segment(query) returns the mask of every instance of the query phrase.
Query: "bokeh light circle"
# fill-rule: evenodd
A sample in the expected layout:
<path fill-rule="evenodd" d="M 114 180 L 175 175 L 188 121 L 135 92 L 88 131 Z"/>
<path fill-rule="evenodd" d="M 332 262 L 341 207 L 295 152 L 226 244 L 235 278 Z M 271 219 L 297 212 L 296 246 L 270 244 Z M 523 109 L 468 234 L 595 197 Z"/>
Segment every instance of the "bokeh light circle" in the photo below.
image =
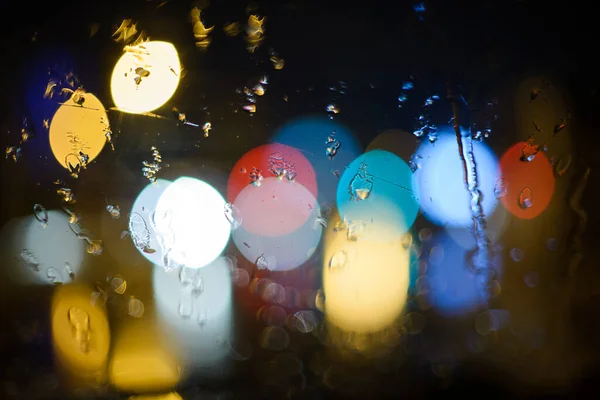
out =
<path fill-rule="evenodd" d="M 246 230 L 243 225 L 232 232 L 232 238 L 237 248 L 246 259 L 254 264 L 262 255 L 268 262 L 268 268 L 274 271 L 286 271 L 294 269 L 303 264 L 312 256 L 319 244 L 322 233 L 322 226 L 317 219 L 320 215 L 320 208 L 315 201 L 315 205 L 306 217 L 303 225 L 285 235 L 272 236 L 257 235 Z M 244 191 L 253 189 L 247 187 L 237 198 L 245 196 Z M 306 196 L 311 194 L 306 190 Z"/>
<path fill-rule="evenodd" d="M 290 146 L 302 152 L 315 170 L 319 191 L 318 200 L 321 204 L 325 202 L 333 204 L 335 200 L 337 183 L 346 166 L 361 153 L 362 149 L 357 139 L 341 124 L 327 117 L 317 116 L 300 117 L 279 127 L 273 136 L 272 141 Z M 327 148 L 331 146 L 327 139 L 332 136 L 340 145 L 336 154 L 332 157 L 327 156 Z"/>
<path fill-rule="evenodd" d="M 157 203 L 154 218 L 155 231 L 162 236 L 172 236 L 174 239 L 168 250 L 171 258 L 175 261 L 176 265 L 182 265 L 192 268 L 200 268 L 212 262 L 221 254 L 229 239 L 231 226 L 224 214 L 225 201 L 219 192 L 207 183 L 200 180 L 188 177 L 181 177 L 173 182 L 165 189 Z"/>
<path fill-rule="evenodd" d="M 104 107 L 98 98 L 90 93 L 83 93 L 84 105 L 79 105 L 71 98 L 61 105 L 52 118 L 49 130 L 49 141 L 52 152 L 57 161 L 65 168 L 69 169 L 67 162 L 75 167 L 80 156 L 80 152 L 88 156 L 88 163 L 94 160 L 101 152 L 106 142 L 106 132 L 109 128 L 108 116 Z"/>
<path fill-rule="evenodd" d="M 78 238 L 71 228 L 68 215 L 62 211 L 50 210 L 48 214 L 48 222 L 46 227 L 32 215 L 24 218 L 12 220 L 2 228 L 0 247 L 2 259 L 3 271 L 12 283 L 26 285 L 50 285 L 55 283 L 68 283 L 72 280 L 69 270 L 77 277 L 80 272 L 84 259 L 86 241 Z M 78 231 L 79 227 L 73 227 Z"/>
<path fill-rule="evenodd" d="M 200 269 L 185 271 L 178 269 L 167 271 L 160 266 L 155 266 L 153 273 L 153 285 L 158 317 L 171 345 L 176 347 L 176 352 L 180 354 L 190 362 L 207 366 L 221 359 L 227 353 L 224 348 L 215 345 L 218 338 L 229 339 L 231 334 L 232 306 L 231 274 L 228 260 L 224 257 L 219 257 L 211 263 Z M 190 287 L 186 287 L 182 278 L 182 273 L 198 275 L 191 278 L 198 283 L 196 292 Z"/>
<path fill-rule="evenodd" d="M 388 239 L 397 239 L 412 226 L 419 209 L 419 204 L 412 190 L 412 172 L 406 163 L 394 154 L 383 150 L 373 150 L 358 157 L 348 165 L 340 179 L 337 189 L 336 199 L 339 212 L 342 217 L 352 221 L 374 222 L 378 220 L 385 220 L 389 229 L 386 229 L 387 233 L 393 235 Z M 365 185 L 369 187 L 367 197 L 362 200 L 357 197 L 356 190 L 364 190 Z"/>
<path fill-rule="evenodd" d="M 272 143 L 256 147 L 244 154 L 236 163 L 233 167 L 229 176 L 227 187 L 227 199 L 230 203 L 234 202 L 241 191 L 251 183 L 249 175 L 255 167 L 260 170 L 264 178 L 275 177 L 274 173 L 270 171 L 271 167 L 278 158 L 283 165 L 287 168 L 291 166 L 295 174 L 294 181 L 302 185 L 316 198 L 318 194 L 317 182 L 314 169 L 306 157 L 298 150 L 292 147 L 277 143 Z M 287 180 L 287 177 L 283 175 L 282 180 Z"/>
<path fill-rule="evenodd" d="M 329 224 L 326 232 L 323 255 L 323 285 L 326 297 L 325 310 L 326 320 L 344 331 L 362 333 L 379 331 L 389 326 L 400 314 L 405 304 L 409 285 L 409 253 L 398 240 L 365 241 L 363 240 L 349 241 L 344 233 L 335 231 L 334 226 L 341 219 L 338 217 Z"/>
<path fill-rule="evenodd" d="M 538 152 L 531 161 L 521 161 L 522 151 L 526 143 L 521 141 L 508 149 L 501 158 L 500 163 L 501 172 L 506 188 L 506 194 L 500 198 L 503 206 L 515 216 L 522 219 L 533 219 L 542 213 L 548 206 L 552 198 L 554 192 L 555 180 L 552 167 L 546 155 L 542 152 Z M 523 206 L 520 197 L 524 189 L 529 189 L 531 197 L 531 204 L 528 208 Z"/>
<path fill-rule="evenodd" d="M 433 144 L 425 142 L 420 145 L 416 153 L 420 156 L 421 167 L 413 173 L 413 187 L 419 198 L 421 209 L 425 217 L 436 225 L 447 226 L 465 226 L 471 224 L 472 216 L 470 208 L 471 202 L 471 196 L 465 184 L 464 167 L 459 152 L 456 137 L 451 128 L 444 128 L 440 133 L 438 140 Z M 477 170 L 478 188 L 482 195 L 481 204 L 485 216 L 491 215 L 498 203 L 494 190 L 496 182 L 500 174 L 496 157 L 486 144 L 476 141 L 471 141 Z"/>
<path fill-rule="evenodd" d="M 177 51 L 171 43 L 159 41 L 150 41 L 137 46 L 130 51 L 126 51 L 117 62 L 112 73 L 111 84 L 111 91 L 114 103 L 122 111 L 132 113 L 142 113 L 152 111 L 160 107 L 172 97 L 176 90 L 180 79 L 181 67 Z M 135 72 L 137 68 L 141 68 L 149 74 L 136 81 L 141 76 Z"/>
<path fill-rule="evenodd" d="M 274 237 L 292 233 L 305 223 L 313 213 L 314 208 L 318 207 L 315 197 L 301 184 L 271 177 L 263 180 L 260 186 L 248 185 L 237 196 L 234 206 L 239 210 L 242 220 L 242 227 L 249 232 L 258 235 Z"/>
<path fill-rule="evenodd" d="M 157 233 L 154 228 L 152 220 L 156 214 L 155 211 L 159 200 L 161 196 L 171 183 L 170 181 L 162 179 L 157 179 L 156 181 L 147 185 L 140 193 L 133 204 L 129 217 L 129 225 L 134 228 L 133 235 L 147 235 L 147 241 L 148 245 L 146 250 L 136 246 L 141 255 L 145 257 L 151 264 L 162 264 L 163 251 L 169 250 L 163 248 L 164 241 Z"/>

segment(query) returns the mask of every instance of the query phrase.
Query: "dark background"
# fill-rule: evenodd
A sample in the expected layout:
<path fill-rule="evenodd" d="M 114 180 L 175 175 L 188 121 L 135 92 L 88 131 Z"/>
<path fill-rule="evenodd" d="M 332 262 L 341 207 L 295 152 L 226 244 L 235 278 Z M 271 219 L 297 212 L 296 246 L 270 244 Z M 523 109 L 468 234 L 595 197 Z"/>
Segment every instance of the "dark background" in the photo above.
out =
<path fill-rule="evenodd" d="M 254 56 L 246 52 L 242 38 L 227 38 L 220 28 L 228 21 L 245 21 L 247 2 L 213 0 L 202 16 L 207 26 L 216 25 L 211 46 L 204 54 L 194 49 L 189 13 L 192 2 L 172 0 L 157 10 L 157 1 L 127 0 L 120 2 L 86 1 L 28 3 L 11 1 L 2 3 L 2 47 L 0 59 L 2 97 L 0 143 L 4 148 L 18 142 L 21 117 L 31 113 L 27 90 L 43 68 L 39 61 L 50 57 L 60 64 L 63 54 L 70 54 L 71 64 L 86 88 L 106 104 L 110 103 L 109 83 L 112 67 L 120 55 L 119 47 L 109 37 L 123 18 L 132 17 L 154 39 L 174 42 L 187 73 L 176 94 L 161 113 L 168 116 L 172 104 L 185 111 L 190 121 L 201 122 L 209 112 L 214 128 L 209 140 L 202 140 L 200 132 L 176 128 L 172 124 L 124 116 L 117 124 L 123 132 L 117 135 L 118 152 L 103 152 L 96 162 L 106 165 L 79 182 L 80 203 L 97 208 L 103 201 L 97 192 L 110 188 L 122 198 L 134 198 L 144 185 L 139 166 L 151 144 L 159 144 L 163 159 L 177 160 L 164 178 L 187 170 L 200 159 L 225 174 L 238 158 L 248 150 L 267 141 L 274 128 L 294 116 L 321 110 L 333 97 L 327 87 L 344 80 L 349 87 L 339 101 L 344 121 L 364 147 L 384 129 L 399 128 L 410 131 L 419 105 L 414 103 L 398 113 L 396 99 L 402 84 L 411 73 L 417 82 L 415 89 L 423 96 L 444 92 L 448 82 L 474 104 L 480 104 L 502 88 L 515 88 L 520 80 L 530 75 L 544 75 L 562 84 L 573 108 L 576 126 L 571 132 L 575 152 L 574 163 L 578 176 L 589 166 L 592 172 L 582 204 L 590 215 L 584 243 L 585 259 L 576 282 L 586 282 L 571 299 L 569 318 L 563 322 L 572 326 L 579 346 L 600 355 L 600 347 L 594 337 L 600 327 L 598 279 L 598 214 L 596 206 L 598 135 L 597 131 L 598 87 L 596 28 L 591 6 L 579 2 L 501 1 L 428 1 L 422 22 L 408 1 L 368 1 L 340 2 L 278 1 L 250 4 L 267 18 L 267 42 Z M 462 362 L 450 384 L 439 385 L 427 366 L 412 362 L 402 376 L 376 375 L 363 387 L 362 398 L 398 395 L 419 396 L 477 394 L 488 397 L 558 394 L 570 397 L 599 394 L 594 365 L 588 365 L 573 383 L 559 390 L 527 386 L 499 366 L 472 361 Z M 0 222 L 29 213 L 31 202 L 59 203 L 51 192 L 52 182 L 64 172 L 57 168 L 38 126 L 33 127 L 38 142 L 26 145 L 19 163 L 2 160 Z M 17 310 L 1 296 L 3 338 L 0 348 L 3 359 L 24 358 L 26 364 L 51 363 L 48 343 L 41 343 L 37 349 L 12 345 L 9 321 Z M 260 101 L 258 113 L 250 120 L 246 114 L 232 112 L 239 100 L 234 90 L 246 84 L 247 77 L 267 72 L 270 76 L 269 95 Z M 208 385 L 208 390 L 233 392 L 236 398 L 271 397 L 243 370 L 231 382 Z M 273 71 L 266 53 L 271 46 L 287 61 L 283 71 Z M 493 148 L 507 148 L 514 140 L 499 129 L 488 141 Z M 339 391 L 318 387 L 305 398 L 341 396 Z M 18 306 L 27 314 L 44 313 L 33 304 Z M 155 132 L 168 130 L 172 138 L 164 144 Z M 100 23 L 98 34 L 89 38 L 89 25 Z M 501 110 L 501 119 L 511 120 L 511 107 Z M 136 181 L 119 172 L 123 168 L 139 176 Z M 134 127 L 146 135 L 126 135 Z M 280 101 L 287 94 L 290 102 Z"/>

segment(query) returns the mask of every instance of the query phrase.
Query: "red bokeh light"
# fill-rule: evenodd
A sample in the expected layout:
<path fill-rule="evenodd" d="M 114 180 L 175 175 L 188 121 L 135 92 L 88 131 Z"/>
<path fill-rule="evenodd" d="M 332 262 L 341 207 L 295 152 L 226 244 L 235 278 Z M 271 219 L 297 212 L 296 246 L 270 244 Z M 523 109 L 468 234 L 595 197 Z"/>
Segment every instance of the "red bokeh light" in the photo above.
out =
<path fill-rule="evenodd" d="M 554 180 L 553 169 L 547 157 L 543 152 L 539 151 L 531 161 L 523 161 L 523 149 L 528 147 L 528 142 L 519 142 L 507 150 L 500 160 L 501 175 L 506 185 L 506 194 L 500 198 L 504 207 L 515 216 L 522 219 L 533 219 L 542 213 L 550 203 L 554 192 Z M 530 205 L 524 204 L 524 197 L 531 200 Z"/>

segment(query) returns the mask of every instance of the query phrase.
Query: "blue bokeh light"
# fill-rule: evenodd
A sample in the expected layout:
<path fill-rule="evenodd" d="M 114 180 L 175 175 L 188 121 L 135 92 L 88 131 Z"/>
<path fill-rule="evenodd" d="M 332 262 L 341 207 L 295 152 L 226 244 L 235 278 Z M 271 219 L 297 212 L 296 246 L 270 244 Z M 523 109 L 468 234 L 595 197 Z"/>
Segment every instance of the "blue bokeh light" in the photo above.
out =
<path fill-rule="evenodd" d="M 336 198 L 339 214 L 349 220 L 355 221 L 372 222 L 383 221 L 394 227 L 388 239 L 395 239 L 411 227 L 419 211 L 419 204 L 412 190 L 412 173 L 408 165 L 401 159 L 392 153 L 384 150 L 373 150 L 361 155 L 351 162 L 344 172 L 338 184 Z M 355 192 L 360 184 L 367 186 L 368 196 L 362 200 L 356 198 Z"/>
<path fill-rule="evenodd" d="M 344 172 L 346 166 L 362 152 L 362 148 L 356 138 L 342 125 L 324 116 L 311 116 L 297 119 L 287 123 L 276 131 L 271 141 L 294 147 L 302 152 L 311 163 L 316 173 L 319 191 L 318 200 L 320 204 L 335 202 L 337 183 L 339 179 L 336 173 L 340 175 Z M 332 135 L 341 144 L 334 157 L 329 157 L 326 152 L 328 138 Z"/>
<path fill-rule="evenodd" d="M 413 175 L 413 187 L 420 201 L 421 209 L 425 217 L 433 223 L 442 226 L 472 226 L 471 197 L 465 184 L 464 169 L 462 161 L 460 157 L 455 135 L 451 127 L 441 128 L 438 140 L 433 144 L 426 142 L 422 143 L 416 152 L 419 156 L 420 167 Z M 486 144 L 476 141 L 472 141 L 474 158 L 477 168 L 477 174 L 478 188 L 482 196 L 481 203 L 485 217 L 491 215 L 498 203 L 494 190 L 496 181 L 500 175 L 500 171 L 497 158 Z"/>

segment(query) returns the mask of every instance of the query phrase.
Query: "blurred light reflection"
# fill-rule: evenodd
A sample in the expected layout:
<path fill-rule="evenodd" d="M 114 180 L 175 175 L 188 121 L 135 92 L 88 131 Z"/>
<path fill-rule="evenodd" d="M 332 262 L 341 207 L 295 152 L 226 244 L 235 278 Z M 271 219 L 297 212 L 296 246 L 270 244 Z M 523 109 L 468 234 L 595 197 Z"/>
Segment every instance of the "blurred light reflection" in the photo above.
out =
<path fill-rule="evenodd" d="M 471 224 L 472 216 L 470 210 L 471 198 L 465 184 L 464 168 L 457 147 L 456 137 L 451 128 L 440 129 L 438 139 L 434 144 L 423 142 L 415 153 L 421 156 L 421 167 L 414 172 L 413 179 L 413 187 L 419 198 L 422 212 L 429 220 L 437 225 L 448 226 L 463 226 Z M 494 210 L 498 201 L 494 192 L 495 184 L 500 174 L 496 157 L 486 144 L 476 141 L 472 141 L 474 158 L 477 166 L 477 176 L 478 188 L 482 196 L 481 204 L 485 215 L 490 215 Z"/>
<path fill-rule="evenodd" d="M 341 232 L 335 232 L 333 227 L 335 221 L 331 221 L 330 226 L 326 231 L 323 264 L 323 284 L 326 297 L 325 306 L 325 314 L 328 322 L 345 331 L 361 333 L 376 332 L 389 326 L 400 314 L 405 304 L 409 282 L 409 253 L 401 244 L 399 240 L 378 241 L 348 240 L 347 236 Z M 386 221 L 377 223 L 385 230 Z"/>
<path fill-rule="evenodd" d="M 337 204 L 340 214 L 349 221 L 360 221 L 369 225 L 369 222 L 386 221 L 386 225 L 392 229 L 385 229 L 390 235 L 386 239 L 392 240 L 397 239 L 411 227 L 418 213 L 419 205 L 412 190 L 412 172 L 406 163 L 392 153 L 382 150 L 373 150 L 356 158 L 345 170 L 338 184 L 337 191 Z M 360 190 L 365 190 L 364 199 L 360 198 Z M 379 232 L 384 225 L 379 224 Z"/>
<path fill-rule="evenodd" d="M 172 97 L 176 90 L 180 80 L 181 67 L 177 51 L 171 43 L 158 41 L 151 41 L 135 46 L 126 46 L 125 51 L 114 67 L 111 80 L 111 91 L 114 103 L 122 111 L 135 114 L 153 111 L 160 107 Z"/>
<path fill-rule="evenodd" d="M 175 264 L 193 268 L 200 268 L 210 263 L 220 255 L 229 240 L 231 226 L 224 214 L 225 201 L 219 192 L 207 183 L 190 177 L 181 177 L 168 186 L 161 194 L 154 213 L 154 223 L 155 229 L 165 242 L 170 238 L 170 243 L 164 245 L 169 257 L 174 260 Z"/>
<path fill-rule="evenodd" d="M 158 318 L 165 343 L 175 351 L 181 362 L 192 367 L 209 367 L 220 363 L 229 351 L 227 345 L 231 337 L 232 321 L 232 289 L 230 264 L 225 257 L 220 257 L 202 269 L 192 269 L 186 268 L 167 271 L 160 266 L 155 266 L 153 273 L 153 285 Z"/>
<path fill-rule="evenodd" d="M 71 228 L 68 215 L 62 211 L 50 210 L 48 214 L 48 222 L 45 227 L 33 215 L 9 221 L 2 229 L 0 236 L 1 240 L 0 244 L 3 269 L 13 283 L 25 285 L 39 284 L 70 283 L 73 278 L 79 275 L 85 252 L 85 241 L 78 238 Z"/>
<path fill-rule="evenodd" d="M 315 170 L 319 191 L 318 199 L 321 204 L 325 201 L 331 203 L 335 202 L 338 176 L 342 174 L 347 165 L 363 151 L 357 139 L 342 125 L 326 117 L 310 116 L 296 119 L 285 124 L 276 131 L 272 138 L 272 142 L 281 143 L 293 147 L 302 152 L 307 158 Z M 340 146 L 336 154 L 332 157 L 327 156 L 327 147 L 328 138 L 333 134 Z"/>

